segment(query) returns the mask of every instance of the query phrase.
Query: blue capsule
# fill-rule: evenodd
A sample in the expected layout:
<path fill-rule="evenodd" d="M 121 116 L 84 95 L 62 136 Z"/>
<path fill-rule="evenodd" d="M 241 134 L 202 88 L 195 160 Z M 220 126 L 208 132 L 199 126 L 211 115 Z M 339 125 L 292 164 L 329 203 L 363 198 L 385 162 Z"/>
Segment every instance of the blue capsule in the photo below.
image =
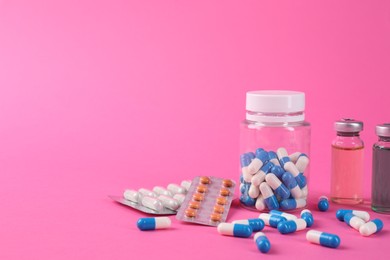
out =
<path fill-rule="evenodd" d="M 278 209 L 279 209 L 279 205 L 278 201 L 269 185 L 265 182 L 264 182 L 260 184 L 260 189 L 262 196 L 263 194 L 264 201 L 266 205 L 269 210 Z"/>
<path fill-rule="evenodd" d="M 276 165 L 271 168 L 271 173 L 275 174 L 280 180 L 282 177 L 285 172 L 283 168 L 280 166 Z"/>
<path fill-rule="evenodd" d="M 360 234 L 364 236 L 369 236 L 376 233 L 380 232 L 383 228 L 383 222 L 379 219 L 374 219 L 362 225 L 359 229 Z"/>
<path fill-rule="evenodd" d="M 301 219 L 296 219 L 294 220 L 287 220 L 289 221 L 280 222 L 277 226 L 278 231 L 282 234 L 286 234 L 305 229 L 307 226 L 307 224 L 305 220 Z"/>
<path fill-rule="evenodd" d="M 300 208 L 302 208 L 306 206 L 306 199 L 285 199 L 280 202 L 280 208 L 284 210 L 290 210 Z"/>
<path fill-rule="evenodd" d="M 271 246 L 270 242 L 267 237 L 266 237 L 264 233 L 260 232 L 259 232 L 255 234 L 254 239 L 255 242 L 259 251 L 263 253 L 267 253 L 270 250 Z"/>
<path fill-rule="evenodd" d="M 338 220 L 343 221 L 344 221 L 344 218 L 345 214 L 350 213 L 351 213 L 356 216 L 362 219 L 367 222 L 368 220 L 369 222 L 370 217 L 369 213 L 365 211 L 361 211 L 349 209 L 340 209 L 336 212 L 336 216 Z"/>
<path fill-rule="evenodd" d="M 252 226 L 240 224 L 226 223 L 220 223 L 217 228 L 217 230 L 220 234 L 225 235 L 237 237 L 241 237 L 245 238 L 250 237 L 253 232 L 253 231 L 251 227 Z"/>
<path fill-rule="evenodd" d="M 327 197 L 326 196 L 322 196 L 319 198 L 318 205 L 317 205 L 319 210 L 323 212 L 328 210 L 329 208 L 329 202 Z"/>
<path fill-rule="evenodd" d="M 306 209 L 304 210 L 302 210 L 300 214 L 301 218 L 305 220 L 307 224 L 307 227 L 311 227 L 313 225 L 314 221 L 314 220 L 313 216 L 310 210 Z"/>
<path fill-rule="evenodd" d="M 246 154 L 241 154 L 240 157 L 241 168 L 246 167 L 251 163 L 251 159 L 249 155 L 247 154 L 249 153 L 244 153 Z"/>
<path fill-rule="evenodd" d="M 307 181 L 305 175 L 304 177 L 303 173 L 299 173 L 295 178 L 299 187 L 302 188 L 306 186 L 307 185 Z"/>
<path fill-rule="evenodd" d="M 154 217 L 156 218 L 150 217 L 152 218 L 140 218 L 137 222 L 137 226 L 140 230 L 145 231 L 149 230 L 162 229 L 167 228 L 171 226 L 171 220 L 167 217 Z"/>
<path fill-rule="evenodd" d="M 273 215 L 266 213 L 262 213 L 259 215 L 259 219 L 262 219 L 264 221 L 265 225 L 270 226 L 275 228 L 279 225 L 278 224 L 287 220 L 285 217 L 278 215 Z"/>
<path fill-rule="evenodd" d="M 256 158 L 260 159 L 264 164 L 266 162 L 269 161 L 269 157 L 268 152 L 267 153 L 264 149 L 260 148 L 257 148 L 255 154 L 256 154 Z"/>
<path fill-rule="evenodd" d="M 261 231 L 264 228 L 265 224 L 263 220 L 258 218 L 254 218 L 256 219 L 237 220 L 232 222 L 234 224 L 241 224 L 248 225 L 252 227 L 253 232 Z"/>
<path fill-rule="evenodd" d="M 319 244 L 323 246 L 333 248 L 337 248 L 340 244 L 340 239 L 337 235 L 314 230 L 311 230 L 307 232 L 306 237 L 307 240 L 312 243 Z"/>
<path fill-rule="evenodd" d="M 242 194 L 240 197 L 240 199 L 241 203 L 245 205 L 246 206 L 251 207 L 255 206 L 256 200 L 257 199 L 252 198 L 249 196 L 245 194 Z"/>

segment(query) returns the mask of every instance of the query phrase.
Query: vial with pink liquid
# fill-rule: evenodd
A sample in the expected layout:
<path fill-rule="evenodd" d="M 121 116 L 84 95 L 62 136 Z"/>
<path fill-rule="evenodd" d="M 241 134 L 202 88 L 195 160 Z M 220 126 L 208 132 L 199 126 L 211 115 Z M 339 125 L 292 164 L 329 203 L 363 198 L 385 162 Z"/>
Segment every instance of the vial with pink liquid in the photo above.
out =
<path fill-rule="evenodd" d="M 363 122 L 352 119 L 342 119 L 334 122 L 334 128 L 338 134 L 332 143 L 331 160 L 331 192 L 330 197 L 333 202 L 341 204 L 358 204 L 363 202 L 363 176 L 364 166 L 363 162 L 364 154 L 364 143 L 360 137 L 360 133 L 363 129 Z"/>

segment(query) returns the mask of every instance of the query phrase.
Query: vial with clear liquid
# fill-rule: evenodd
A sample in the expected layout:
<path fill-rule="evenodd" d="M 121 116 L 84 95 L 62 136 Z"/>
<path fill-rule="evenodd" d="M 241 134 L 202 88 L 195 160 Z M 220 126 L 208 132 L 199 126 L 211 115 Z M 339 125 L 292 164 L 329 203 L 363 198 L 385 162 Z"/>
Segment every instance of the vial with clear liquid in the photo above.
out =
<path fill-rule="evenodd" d="M 371 206 L 373 210 L 377 212 L 382 213 L 390 214 L 390 150 L 390 122 L 385 124 L 379 125 L 376 126 L 376 133 L 380 139 L 373 145 L 373 153 L 372 176 L 372 199 Z"/>
<path fill-rule="evenodd" d="M 332 143 L 331 158 L 331 192 L 330 196 L 332 201 L 341 204 L 358 204 L 363 202 L 363 181 L 364 165 L 363 161 L 364 157 L 364 143 L 360 137 L 360 133 L 363 129 L 363 122 L 352 119 L 342 119 L 334 122 L 334 128 L 338 134 Z"/>

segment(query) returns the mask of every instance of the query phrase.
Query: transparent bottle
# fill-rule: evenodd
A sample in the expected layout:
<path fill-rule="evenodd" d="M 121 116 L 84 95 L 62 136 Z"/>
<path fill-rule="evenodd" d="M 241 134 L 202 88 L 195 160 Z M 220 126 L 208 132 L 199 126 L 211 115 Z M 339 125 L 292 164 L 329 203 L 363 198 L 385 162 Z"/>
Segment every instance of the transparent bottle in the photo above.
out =
<path fill-rule="evenodd" d="M 305 94 L 301 92 L 281 90 L 276 91 L 272 90 L 264 90 L 262 91 L 251 91 L 246 93 L 246 119 L 241 123 L 240 130 L 240 161 L 241 165 L 240 170 L 240 203 L 245 207 L 259 211 L 266 211 L 270 209 L 264 201 L 265 198 L 263 193 L 269 193 L 260 191 L 261 183 L 266 182 L 263 175 L 258 181 L 254 181 L 256 175 L 262 170 L 270 172 L 275 168 L 270 169 L 266 167 L 267 161 L 273 162 L 276 166 L 280 163 L 278 158 L 274 159 L 267 157 L 263 163 L 264 168 L 260 168 L 255 174 L 254 170 L 251 175 L 247 173 L 248 164 L 254 161 L 256 155 L 256 151 L 265 150 L 269 155 L 273 152 L 277 152 L 279 148 L 285 148 L 289 159 L 294 165 L 300 155 L 302 155 L 301 166 L 299 172 L 304 175 L 305 183 L 301 183 L 302 197 L 305 201 L 305 205 L 298 203 L 297 207 L 305 207 L 308 193 L 307 184 L 309 173 L 308 160 L 310 152 L 310 139 L 311 131 L 310 124 L 305 121 Z M 282 183 L 282 175 L 275 174 Z M 282 199 L 277 197 L 279 207 Z M 280 208 L 283 210 L 291 210 L 284 208 Z"/>
<path fill-rule="evenodd" d="M 363 202 L 363 193 L 364 153 L 364 143 L 360 137 L 360 133 L 363 129 L 363 122 L 352 119 L 342 119 L 334 122 L 334 128 L 338 134 L 332 143 L 331 156 L 331 200 L 336 203 L 343 204 L 358 204 Z"/>
<path fill-rule="evenodd" d="M 372 176 L 372 201 L 371 206 L 373 210 L 377 212 L 382 213 L 390 214 L 390 150 L 390 123 L 375 126 L 376 128 L 376 133 L 380 139 L 373 145 L 373 153 Z"/>

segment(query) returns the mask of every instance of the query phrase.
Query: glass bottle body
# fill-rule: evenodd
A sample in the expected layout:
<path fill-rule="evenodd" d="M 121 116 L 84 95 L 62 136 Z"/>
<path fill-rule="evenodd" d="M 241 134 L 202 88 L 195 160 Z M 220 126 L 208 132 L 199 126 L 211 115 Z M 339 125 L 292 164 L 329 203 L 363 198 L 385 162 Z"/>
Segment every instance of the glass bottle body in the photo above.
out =
<path fill-rule="evenodd" d="M 332 141 L 331 162 L 331 192 L 330 197 L 333 202 L 341 204 L 358 204 L 363 202 L 363 186 L 364 156 L 364 144 L 358 133 L 344 133 L 338 132 L 336 138 Z"/>
<path fill-rule="evenodd" d="M 377 212 L 382 213 L 390 214 L 390 155 L 390 137 L 379 137 L 379 141 L 373 145 L 373 153 L 372 176 L 372 192 L 371 190 L 372 199 L 371 206 L 373 210 Z"/>

